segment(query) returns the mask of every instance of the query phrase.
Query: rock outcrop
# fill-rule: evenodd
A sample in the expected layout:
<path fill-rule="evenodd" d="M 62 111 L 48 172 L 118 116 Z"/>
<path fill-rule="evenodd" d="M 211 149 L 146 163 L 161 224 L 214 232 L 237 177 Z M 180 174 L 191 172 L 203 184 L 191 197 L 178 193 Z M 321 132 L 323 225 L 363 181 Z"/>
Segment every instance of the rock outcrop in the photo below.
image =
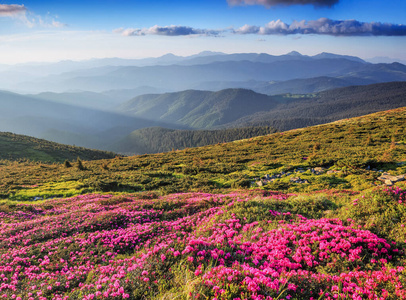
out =
<path fill-rule="evenodd" d="M 378 180 L 382 181 L 385 185 L 390 186 L 391 186 L 395 183 L 400 181 L 404 181 L 406 178 L 406 174 L 400 175 L 392 175 L 386 172 L 383 172 L 381 176 L 377 178 Z"/>

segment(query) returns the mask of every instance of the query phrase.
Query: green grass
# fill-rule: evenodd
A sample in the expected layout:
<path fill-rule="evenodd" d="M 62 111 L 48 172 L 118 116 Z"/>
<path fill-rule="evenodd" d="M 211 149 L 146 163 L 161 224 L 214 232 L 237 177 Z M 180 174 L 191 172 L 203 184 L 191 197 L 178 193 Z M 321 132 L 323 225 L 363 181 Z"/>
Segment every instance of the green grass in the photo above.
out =
<path fill-rule="evenodd" d="M 228 143 L 156 154 L 88 161 L 82 158 L 83 170 L 78 167 L 78 162 L 73 159 L 69 168 L 62 163 L 47 164 L 39 162 L 22 161 L 16 162 L 5 160 L 0 161 L 0 198 L 28 199 L 40 195 L 48 197 L 96 192 L 114 192 L 119 193 L 149 191 L 155 190 L 165 194 L 184 191 L 221 191 L 234 188 L 248 188 L 262 176 L 291 172 L 290 176 L 284 176 L 263 187 L 268 190 L 281 190 L 289 192 L 308 192 L 323 189 L 342 189 L 365 190 L 381 183 L 376 178 L 381 174 L 375 170 L 389 171 L 394 174 L 402 174 L 406 173 L 406 129 L 406 107 L 356 118 L 338 121 L 333 123 L 279 133 Z M 333 174 L 313 175 L 308 168 L 322 166 L 328 169 L 341 172 Z M 291 183 L 290 178 L 295 176 L 308 180 L 309 184 Z M 298 168 L 303 168 L 306 172 L 299 174 L 292 172 Z M 34 184 L 36 188 L 25 188 Z"/>
<path fill-rule="evenodd" d="M 90 160 L 108 158 L 112 158 L 116 156 L 115 153 L 88 149 L 85 148 L 60 144 L 37 138 L 5 132 L 0 132 L 0 159 L 11 160 L 25 160 L 47 162 L 63 162 L 66 160 L 75 160 L 78 156 L 85 160 Z"/>
<path fill-rule="evenodd" d="M 70 181 L 66 182 L 50 182 L 46 183 L 41 186 L 35 186 L 37 185 L 29 186 L 25 186 L 20 189 L 15 191 L 15 193 L 10 195 L 8 199 L 15 200 L 22 200 L 33 199 L 37 197 L 40 197 L 44 199 L 48 198 L 61 197 L 69 197 L 75 195 L 81 190 L 82 184 L 78 181 Z"/>

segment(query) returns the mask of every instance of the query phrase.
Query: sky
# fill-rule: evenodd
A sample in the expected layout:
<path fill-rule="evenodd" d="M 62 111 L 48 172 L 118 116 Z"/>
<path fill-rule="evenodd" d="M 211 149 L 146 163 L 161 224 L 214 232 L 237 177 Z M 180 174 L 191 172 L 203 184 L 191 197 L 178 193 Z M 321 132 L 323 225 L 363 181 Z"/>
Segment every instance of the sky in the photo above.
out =
<path fill-rule="evenodd" d="M 230 53 L 245 53 L 250 52 L 280 55 L 293 51 L 297 51 L 305 55 L 314 55 L 323 52 L 357 56 L 366 59 L 377 57 L 389 57 L 406 61 L 406 0 L 173 0 L 169 1 L 159 0 L 73 0 L 69 1 L 57 0 L 28 0 L 20 2 L 0 0 L 0 64 L 8 64 L 68 60 L 79 60 L 109 57 L 134 58 L 156 57 L 169 53 L 185 56 L 207 51 Z"/>

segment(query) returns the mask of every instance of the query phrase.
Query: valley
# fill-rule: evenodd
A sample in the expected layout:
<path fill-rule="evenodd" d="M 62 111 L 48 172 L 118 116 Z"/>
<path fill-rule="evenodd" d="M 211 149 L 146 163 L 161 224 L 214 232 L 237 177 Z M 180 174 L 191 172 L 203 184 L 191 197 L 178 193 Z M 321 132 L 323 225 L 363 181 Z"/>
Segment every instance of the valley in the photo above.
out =
<path fill-rule="evenodd" d="M 406 106 L 404 95 L 406 88 L 405 82 L 400 81 L 367 85 L 343 87 L 315 93 L 268 95 L 241 88 L 226 89 L 214 92 L 210 91 L 190 90 L 177 92 L 140 95 L 126 101 L 119 97 L 115 99 L 113 90 L 109 95 L 91 92 L 43 93 L 36 95 L 25 95 L 8 92 L 0 92 L 0 102 L 2 106 L 0 125 L 1 131 L 32 136 L 60 143 L 127 154 L 143 154 L 204 145 L 197 142 L 175 144 L 161 143 L 159 138 L 149 136 L 154 147 L 146 146 L 142 141 L 147 128 L 161 127 L 167 130 L 181 130 L 176 134 L 183 135 L 188 130 L 226 130 L 220 136 L 229 135 L 228 139 L 209 139 L 206 144 L 214 144 L 220 142 L 252 137 L 254 132 L 245 129 L 249 127 L 268 127 L 281 131 L 331 122 L 336 120 Z M 138 143 L 131 142 L 135 134 L 140 138 Z M 242 128 L 238 134 L 238 128 Z"/>

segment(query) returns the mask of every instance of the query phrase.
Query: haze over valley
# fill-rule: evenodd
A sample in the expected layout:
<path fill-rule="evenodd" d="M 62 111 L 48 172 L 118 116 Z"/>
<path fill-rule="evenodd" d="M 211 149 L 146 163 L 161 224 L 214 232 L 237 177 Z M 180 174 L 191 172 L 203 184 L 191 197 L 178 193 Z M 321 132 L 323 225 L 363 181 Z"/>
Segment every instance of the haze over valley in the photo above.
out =
<path fill-rule="evenodd" d="M 208 139 L 207 144 L 254 136 L 253 127 L 268 127 L 274 130 L 286 130 L 324 123 L 383 110 L 405 106 L 405 94 L 406 66 L 398 62 L 373 64 L 357 57 L 325 53 L 309 56 L 294 52 L 279 56 L 253 53 L 225 54 L 206 51 L 199 54 L 185 57 L 168 54 L 158 58 L 132 59 L 96 59 L 78 62 L 69 61 L 39 65 L 23 64 L 11 66 L 1 72 L 5 79 L 9 73 L 19 74 L 18 79 L 11 77 L 7 80 L 2 81 L 0 130 L 35 137 L 66 144 L 130 154 L 138 154 L 197 146 L 202 144 L 191 140 L 181 143 L 159 144 L 159 130 L 183 130 L 178 133 L 185 136 L 187 130 L 218 130 L 240 128 L 244 135 L 228 132 L 228 138 Z M 155 128 L 156 138 L 143 136 L 147 131 L 136 131 L 144 128 Z M 153 139 L 154 147 L 147 147 L 142 141 Z M 133 142 L 136 135 L 140 141 Z"/>

